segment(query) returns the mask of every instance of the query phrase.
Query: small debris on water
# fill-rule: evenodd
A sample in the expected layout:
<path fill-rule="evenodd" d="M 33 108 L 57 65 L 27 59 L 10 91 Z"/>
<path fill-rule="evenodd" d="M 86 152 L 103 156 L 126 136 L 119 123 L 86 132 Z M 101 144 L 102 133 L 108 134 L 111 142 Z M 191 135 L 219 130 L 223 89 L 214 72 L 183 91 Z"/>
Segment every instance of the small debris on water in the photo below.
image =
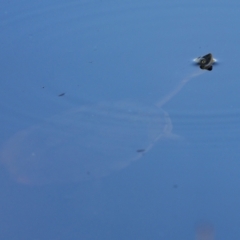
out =
<path fill-rule="evenodd" d="M 142 153 L 145 152 L 145 149 L 138 149 L 137 151 L 138 153 Z"/>

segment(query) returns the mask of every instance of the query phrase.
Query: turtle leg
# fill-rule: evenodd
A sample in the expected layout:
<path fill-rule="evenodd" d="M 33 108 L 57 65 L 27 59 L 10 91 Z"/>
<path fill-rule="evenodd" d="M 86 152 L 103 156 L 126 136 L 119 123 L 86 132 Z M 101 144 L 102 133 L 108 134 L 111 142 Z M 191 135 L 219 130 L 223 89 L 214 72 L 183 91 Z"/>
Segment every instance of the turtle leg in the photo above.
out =
<path fill-rule="evenodd" d="M 211 65 L 208 69 L 209 71 L 213 71 L 211 70 L 213 69 Z"/>

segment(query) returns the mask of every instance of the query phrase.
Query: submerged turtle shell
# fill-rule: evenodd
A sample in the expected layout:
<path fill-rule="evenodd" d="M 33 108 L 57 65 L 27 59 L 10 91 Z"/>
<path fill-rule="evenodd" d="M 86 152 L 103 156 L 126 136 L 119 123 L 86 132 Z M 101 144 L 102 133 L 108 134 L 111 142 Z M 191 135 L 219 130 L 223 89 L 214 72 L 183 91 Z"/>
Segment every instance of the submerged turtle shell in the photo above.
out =
<path fill-rule="evenodd" d="M 51 183 L 61 183 L 82 181 L 105 176 L 116 170 L 122 169 L 139 158 L 152 147 L 157 140 L 170 135 L 172 127 L 171 121 L 167 113 L 160 109 L 154 106 L 146 106 L 127 103 L 103 103 L 101 104 L 86 106 L 53 117 L 47 120 L 42 124 L 28 128 L 15 134 L 5 145 L 2 151 L 1 157 L 1 161 L 6 165 L 14 179 L 22 183 L 35 185 L 39 185 Z"/>

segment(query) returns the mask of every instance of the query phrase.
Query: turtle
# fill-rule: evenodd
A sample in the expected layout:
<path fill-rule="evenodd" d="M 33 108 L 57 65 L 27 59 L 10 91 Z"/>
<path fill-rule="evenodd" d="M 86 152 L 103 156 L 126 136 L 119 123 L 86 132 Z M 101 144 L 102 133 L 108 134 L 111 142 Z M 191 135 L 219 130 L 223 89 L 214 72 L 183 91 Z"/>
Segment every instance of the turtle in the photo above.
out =
<path fill-rule="evenodd" d="M 199 57 L 194 59 L 194 62 L 199 65 L 201 69 L 205 69 L 209 71 L 212 71 L 213 67 L 213 63 L 214 65 L 217 61 L 214 57 L 213 59 L 213 55 L 210 53 L 209 53 L 201 57 Z"/>

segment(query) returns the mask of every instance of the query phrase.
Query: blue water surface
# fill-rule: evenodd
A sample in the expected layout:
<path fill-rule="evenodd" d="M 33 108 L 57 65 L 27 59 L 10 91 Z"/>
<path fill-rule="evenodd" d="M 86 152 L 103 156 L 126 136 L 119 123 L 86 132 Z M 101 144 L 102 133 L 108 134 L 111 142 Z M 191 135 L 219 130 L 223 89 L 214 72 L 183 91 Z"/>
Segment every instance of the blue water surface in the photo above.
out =
<path fill-rule="evenodd" d="M 0 18 L 1 36 L 0 40 L 1 72 L 0 105 L 1 138 L 0 167 L 0 238 L 10 240 L 117 239 L 147 239 L 192 240 L 198 235 L 199 240 L 228 239 L 239 240 L 240 182 L 240 136 L 240 104 L 239 91 L 240 87 L 238 62 L 240 37 L 239 26 L 240 3 L 236 1 L 169 1 L 85 0 L 33 1 L 26 0 L 18 2 L 6 1 L 1 3 Z M 217 60 L 212 71 L 201 70 L 193 63 L 193 59 L 211 52 Z M 159 103 L 169 96 L 168 100 L 159 107 Z M 182 88 L 178 88 L 187 78 L 187 82 Z M 202 224 L 207 226 L 196 230 Z"/>

